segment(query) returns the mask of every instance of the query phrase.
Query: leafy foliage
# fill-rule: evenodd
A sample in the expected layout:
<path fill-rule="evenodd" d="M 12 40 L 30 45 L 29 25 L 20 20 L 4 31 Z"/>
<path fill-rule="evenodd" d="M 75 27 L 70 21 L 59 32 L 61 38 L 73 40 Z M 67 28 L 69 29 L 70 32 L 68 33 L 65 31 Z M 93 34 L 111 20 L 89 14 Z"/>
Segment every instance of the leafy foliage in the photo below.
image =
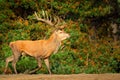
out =
<path fill-rule="evenodd" d="M 9 47 L 9 42 L 19 40 L 36 40 L 48 38 L 53 30 L 53 28 L 49 26 L 35 20 L 32 18 L 31 20 L 31 16 L 33 16 L 34 11 L 40 12 L 44 10 L 48 11 L 48 13 L 53 15 L 57 15 L 61 18 L 66 21 L 67 26 L 65 29 L 66 32 L 70 33 L 71 37 L 67 40 L 63 42 L 64 48 L 61 47 L 57 54 L 51 56 L 50 59 L 51 69 L 53 73 L 58 74 L 89 73 L 113 73 L 120 72 L 120 45 L 119 47 L 120 41 L 114 42 L 113 39 L 111 32 L 112 32 L 110 25 L 110 22 L 114 21 L 112 22 L 120 23 L 119 15 L 120 15 L 118 11 L 120 10 L 120 0 L 66 0 L 40 0 L 36 1 L 32 0 L 0 0 L 0 73 L 4 73 L 3 72 L 5 65 L 5 60 L 8 56 L 12 55 L 12 51 Z M 22 72 L 23 73 L 28 70 L 28 71 L 33 69 L 37 67 L 37 64 L 34 58 L 28 57 L 21 57 L 19 62 L 17 64 L 17 69 L 20 73 Z M 42 62 L 43 65 L 41 69 L 35 73 L 45 73 L 47 74 L 48 72 L 44 63 Z M 93 29 L 91 29 L 94 25 L 96 29 L 97 28 L 95 33 Z M 9 64 L 10 69 L 10 73 L 14 70 L 11 68 L 11 64 Z M 96 34 L 97 35 L 93 36 L 93 39 L 90 38 L 92 34 Z"/>

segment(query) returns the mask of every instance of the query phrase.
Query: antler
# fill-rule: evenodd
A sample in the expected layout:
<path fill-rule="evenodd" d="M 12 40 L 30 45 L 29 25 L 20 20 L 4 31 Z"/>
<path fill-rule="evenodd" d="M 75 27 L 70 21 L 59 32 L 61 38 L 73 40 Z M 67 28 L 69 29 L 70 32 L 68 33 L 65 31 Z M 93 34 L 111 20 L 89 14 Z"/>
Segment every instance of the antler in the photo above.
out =
<path fill-rule="evenodd" d="M 35 11 L 36 20 L 37 19 L 39 21 L 41 21 L 47 24 L 56 28 L 56 26 L 57 28 L 60 22 L 60 20 L 58 16 L 54 16 L 52 19 L 51 15 L 49 16 L 47 12 L 48 11 L 42 11 L 42 15 L 39 15 L 39 17 Z M 42 17 L 41 18 L 41 16 L 42 16 Z"/>

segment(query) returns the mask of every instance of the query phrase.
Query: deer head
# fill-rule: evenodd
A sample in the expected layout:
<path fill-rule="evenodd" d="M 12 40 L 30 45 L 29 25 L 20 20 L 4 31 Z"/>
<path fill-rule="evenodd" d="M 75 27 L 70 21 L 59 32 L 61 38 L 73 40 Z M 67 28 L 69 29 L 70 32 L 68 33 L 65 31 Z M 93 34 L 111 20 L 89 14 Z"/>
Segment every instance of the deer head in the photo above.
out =
<path fill-rule="evenodd" d="M 54 32 L 56 34 L 60 41 L 62 41 L 70 37 L 70 35 L 65 32 L 63 31 L 65 30 L 58 30 Z"/>

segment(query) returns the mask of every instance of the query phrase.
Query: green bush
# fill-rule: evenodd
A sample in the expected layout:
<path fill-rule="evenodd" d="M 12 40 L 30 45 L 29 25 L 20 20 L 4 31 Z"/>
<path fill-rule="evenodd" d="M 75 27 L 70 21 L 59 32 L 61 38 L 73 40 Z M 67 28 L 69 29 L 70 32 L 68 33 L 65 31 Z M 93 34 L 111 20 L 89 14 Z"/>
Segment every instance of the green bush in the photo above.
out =
<path fill-rule="evenodd" d="M 10 50 L 9 44 L 11 41 L 22 40 L 27 40 L 27 39 L 31 40 L 48 39 L 51 34 L 54 28 L 44 24 L 44 23 L 34 20 L 36 18 L 32 15 L 34 11 L 38 12 L 42 12 L 42 10 L 49 11 L 47 12 L 53 14 L 51 15 L 56 15 L 63 19 L 66 23 L 65 32 L 66 30 L 69 34 L 70 32 L 71 37 L 63 42 L 62 45 L 66 46 L 63 48 L 61 47 L 57 54 L 53 54 L 50 58 L 51 69 L 53 73 L 58 74 L 72 74 L 77 73 L 75 74 L 82 73 L 113 73 L 120 72 L 120 54 L 119 56 L 120 49 L 120 45 L 119 47 L 120 42 L 118 40 L 118 44 L 114 44 L 112 37 L 112 31 L 110 28 L 110 23 L 113 22 L 119 23 L 119 13 L 115 11 L 120 9 L 119 8 L 119 1 L 113 0 L 114 1 L 106 0 L 91 0 L 93 1 L 85 0 L 60 0 L 62 1 L 56 0 L 48 0 L 50 1 L 42 0 L 35 1 L 31 0 L 27 1 L 28 0 L 20 0 L 22 1 L 16 0 L 8 0 L 10 1 L 4 0 L 0 0 L 0 73 L 3 73 L 3 69 L 5 66 L 5 59 L 10 56 L 12 55 L 11 48 Z M 34 68 L 38 66 L 34 58 L 28 57 L 21 57 L 17 64 L 17 69 L 19 73 L 23 73 L 25 71 L 34 69 Z M 92 41 L 91 41 L 89 36 L 92 36 L 88 33 L 94 33 L 93 31 L 88 28 L 92 28 L 94 25 L 96 28 L 96 36 L 95 34 L 96 39 Z M 44 62 L 42 62 L 43 66 L 40 70 L 35 73 L 44 73 L 48 74 L 48 72 Z M 11 64 L 9 64 L 9 66 L 12 70 L 13 71 Z M 113 3 L 114 4 L 109 4 L 109 3 Z M 33 19 L 28 19 L 31 18 Z"/>

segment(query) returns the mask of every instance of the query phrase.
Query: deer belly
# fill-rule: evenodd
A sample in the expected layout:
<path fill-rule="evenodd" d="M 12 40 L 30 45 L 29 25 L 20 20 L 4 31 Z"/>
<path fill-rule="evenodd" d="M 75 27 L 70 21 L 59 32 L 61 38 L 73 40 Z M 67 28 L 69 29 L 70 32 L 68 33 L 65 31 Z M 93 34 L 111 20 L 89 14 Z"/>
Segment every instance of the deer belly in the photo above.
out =
<path fill-rule="evenodd" d="M 40 55 L 39 56 L 43 58 L 47 58 L 54 52 L 52 51 L 48 51 L 44 52 Z"/>
<path fill-rule="evenodd" d="M 27 55 L 35 57 L 38 57 L 40 54 L 39 55 L 38 51 L 30 51 L 24 50 L 22 53 L 22 55 Z"/>
<path fill-rule="evenodd" d="M 48 57 L 52 54 L 53 50 L 24 50 L 22 54 L 23 55 L 27 55 L 35 57 L 47 58 Z"/>

